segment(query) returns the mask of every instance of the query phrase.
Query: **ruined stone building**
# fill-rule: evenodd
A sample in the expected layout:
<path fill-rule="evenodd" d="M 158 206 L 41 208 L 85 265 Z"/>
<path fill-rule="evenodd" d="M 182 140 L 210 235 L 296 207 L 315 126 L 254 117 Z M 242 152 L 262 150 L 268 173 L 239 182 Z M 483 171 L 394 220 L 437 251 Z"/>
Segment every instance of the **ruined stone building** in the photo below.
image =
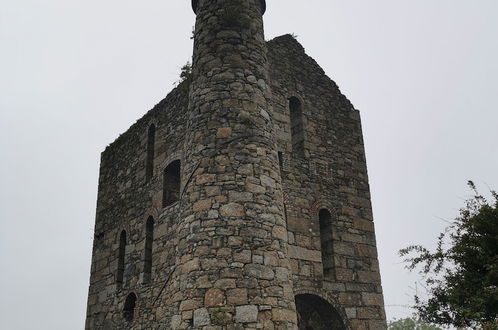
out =
<path fill-rule="evenodd" d="M 266 8 L 265 0 L 195 0 L 191 2 L 196 15 L 192 75 L 102 152 L 86 329 L 383 329 L 386 325 L 361 125 L 359 113 L 292 36 L 284 35 L 265 43 L 262 18 Z"/>

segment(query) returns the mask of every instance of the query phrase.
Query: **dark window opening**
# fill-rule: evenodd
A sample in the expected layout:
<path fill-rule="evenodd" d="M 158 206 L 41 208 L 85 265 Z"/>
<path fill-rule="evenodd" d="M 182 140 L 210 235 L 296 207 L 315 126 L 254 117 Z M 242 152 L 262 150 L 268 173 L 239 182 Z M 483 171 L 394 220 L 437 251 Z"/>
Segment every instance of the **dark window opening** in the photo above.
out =
<path fill-rule="evenodd" d="M 151 124 L 148 130 L 147 145 L 146 171 L 146 180 L 148 181 L 152 178 L 153 174 L 154 165 L 155 141 L 155 133 L 156 129 L 154 124 Z"/>
<path fill-rule="evenodd" d="M 174 161 L 165 168 L 163 176 L 163 207 L 169 206 L 179 200 L 180 196 L 181 174 L 181 167 L 180 160 Z"/>
<path fill-rule="evenodd" d="M 123 277 L 125 266 L 125 257 L 126 243 L 127 245 L 126 238 L 126 230 L 122 230 L 120 236 L 118 255 L 118 261 L 117 276 L 116 280 L 120 285 L 123 281 Z"/>
<path fill-rule="evenodd" d="M 127 297 L 125 303 L 123 311 L 123 316 L 125 320 L 130 322 L 134 320 L 136 307 L 137 297 L 134 293 L 130 293 Z"/>
<path fill-rule="evenodd" d="M 153 242 L 154 220 L 152 216 L 150 216 L 147 221 L 146 226 L 145 242 L 144 261 L 144 283 L 148 283 L 151 281 L 152 269 L 152 256 Z"/>
<path fill-rule="evenodd" d="M 302 107 L 301 103 L 299 99 L 295 97 L 291 97 L 289 100 L 290 120 L 291 128 L 291 135 L 292 149 L 293 153 L 300 156 L 304 156 L 304 129 L 303 118 Z"/>
<path fill-rule="evenodd" d="M 283 154 L 282 152 L 278 152 L 278 158 L 280 170 L 284 169 L 283 168 Z"/>
<path fill-rule="evenodd" d="M 325 209 L 321 209 L 319 212 L 320 237 L 321 243 L 321 250 L 323 270 L 324 277 L 333 277 L 334 267 L 333 241 L 332 217 L 330 212 Z"/>

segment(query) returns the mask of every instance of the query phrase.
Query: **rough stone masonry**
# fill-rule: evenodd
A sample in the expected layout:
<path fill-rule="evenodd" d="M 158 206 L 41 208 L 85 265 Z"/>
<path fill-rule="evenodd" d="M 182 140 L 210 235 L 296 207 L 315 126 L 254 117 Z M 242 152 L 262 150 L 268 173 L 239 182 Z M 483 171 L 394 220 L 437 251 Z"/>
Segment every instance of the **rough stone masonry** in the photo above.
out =
<path fill-rule="evenodd" d="M 193 0 L 192 5 L 196 15 L 192 75 L 106 149 L 101 158 L 96 220 L 86 324 L 86 329 L 363 329 L 386 329 L 386 325 L 363 141 L 359 113 L 292 36 L 285 35 L 265 43 L 263 28 L 264 0 Z"/>

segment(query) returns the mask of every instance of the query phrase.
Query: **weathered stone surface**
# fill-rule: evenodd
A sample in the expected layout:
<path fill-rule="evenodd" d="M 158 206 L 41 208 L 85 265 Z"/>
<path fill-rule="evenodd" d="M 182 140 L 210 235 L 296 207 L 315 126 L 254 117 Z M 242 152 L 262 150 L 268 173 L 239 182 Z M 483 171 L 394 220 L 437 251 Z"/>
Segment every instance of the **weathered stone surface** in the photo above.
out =
<path fill-rule="evenodd" d="M 258 314 L 258 307 L 254 305 L 246 305 L 244 306 L 240 306 L 236 307 L 236 314 L 235 319 L 237 323 L 250 323 L 257 322 Z"/>
<path fill-rule="evenodd" d="M 312 250 L 297 246 L 293 245 L 289 246 L 289 257 L 292 258 L 304 260 L 314 261 L 319 262 L 321 261 L 321 252 L 316 250 Z"/>
<path fill-rule="evenodd" d="M 201 200 L 193 204 L 193 208 L 192 206 L 193 211 L 197 212 L 198 211 L 203 211 L 211 209 L 212 201 L 211 199 L 204 199 L 206 200 Z"/>
<path fill-rule="evenodd" d="M 138 298 L 131 314 L 139 318 L 144 328 L 170 327 L 174 329 L 297 329 L 296 295 L 309 295 L 334 304 L 348 329 L 386 329 L 369 190 L 359 113 L 292 36 L 286 35 L 265 43 L 262 25 L 261 0 L 198 1 L 192 80 L 182 83 L 102 153 L 86 330 L 130 327 L 123 314 L 126 299 L 132 292 Z M 145 226 L 150 216 L 154 219 L 152 227 Z M 120 238 L 123 231 L 126 237 L 123 248 Z M 116 324 L 105 324 L 104 316 Z"/>
<path fill-rule="evenodd" d="M 274 278 L 275 274 L 271 267 L 262 265 L 254 264 L 249 264 L 244 267 L 244 274 L 260 279 L 271 280 Z"/>
<path fill-rule="evenodd" d="M 232 134 L 232 129 L 229 127 L 222 127 L 224 128 L 219 128 L 217 131 L 217 137 L 223 138 L 227 138 L 231 136 Z"/>
<path fill-rule="evenodd" d="M 242 305 L 247 304 L 248 300 L 247 295 L 247 289 L 232 289 L 227 292 L 227 300 L 228 304 L 231 304 L 236 306 L 238 305 Z"/>
<path fill-rule="evenodd" d="M 205 308 L 201 308 L 196 310 L 195 309 L 193 316 L 193 323 L 194 327 L 199 327 L 203 326 L 210 325 L 210 316 L 208 310 Z"/>
<path fill-rule="evenodd" d="M 382 306 L 384 305 L 383 298 L 382 294 L 374 293 L 368 293 L 364 292 L 366 293 L 362 293 L 362 297 L 363 303 L 367 306 Z"/>
<path fill-rule="evenodd" d="M 213 288 L 211 289 L 210 289 L 206 292 L 204 302 L 204 306 L 209 307 L 211 307 L 222 306 L 224 302 L 225 297 L 223 291 L 219 289 Z"/>
<path fill-rule="evenodd" d="M 171 329 L 178 329 L 181 323 L 181 317 L 180 315 L 176 315 L 172 317 L 171 324 Z"/>
<path fill-rule="evenodd" d="M 296 316 L 296 314 L 291 312 L 287 310 L 281 309 L 275 308 L 277 309 L 272 309 L 272 316 L 274 321 L 291 321 L 295 320 Z"/>
<path fill-rule="evenodd" d="M 225 205 L 221 207 L 220 211 L 220 215 L 224 217 L 240 217 L 244 215 L 244 208 L 242 205 L 235 203 L 231 203 Z"/>
<path fill-rule="evenodd" d="M 198 270 L 200 267 L 198 258 L 194 258 L 194 259 L 187 262 L 182 266 L 182 272 L 186 274 L 190 273 L 191 271 Z"/>

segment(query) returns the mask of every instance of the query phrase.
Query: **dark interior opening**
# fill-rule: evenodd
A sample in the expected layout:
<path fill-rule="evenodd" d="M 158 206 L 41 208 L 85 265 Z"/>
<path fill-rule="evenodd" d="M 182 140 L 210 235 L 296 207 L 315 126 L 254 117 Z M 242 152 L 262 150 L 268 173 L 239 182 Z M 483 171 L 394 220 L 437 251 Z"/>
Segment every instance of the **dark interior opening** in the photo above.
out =
<path fill-rule="evenodd" d="M 144 259 L 144 283 L 150 282 L 152 273 L 152 254 L 153 242 L 154 220 L 152 216 L 150 216 L 147 221 L 146 226 L 145 244 Z"/>
<path fill-rule="evenodd" d="M 127 297 L 125 303 L 123 311 L 123 315 L 125 319 L 125 320 L 130 322 L 134 320 L 135 315 L 135 311 L 136 307 L 137 297 L 134 293 L 130 293 Z"/>
<path fill-rule="evenodd" d="M 126 240 L 126 231 L 124 230 L 122 231 L 121 231 L 119 244 L 118 253 L 118 264 L 116 281 L 120 284 L 123 282 L 123 277 L 125 266 L 125 260 Z"/>
<path fill-rule="evenodd" d="M 321 241 L 321 250 L 323 270 L 324 277 L 328 278 L 333 277 L 334 271 L 334 263 L 333 242 L 333 238 L 332 217 L 330 212 L 326 209 L 321 209 L 319 212 L 320 239 Z"/>
<path fill-rule="evenodd" d="M 169 206 L 179 200 L 180 195 L 181 173 L 181 167 L 180 160 L 175 160 L 166 167 L 164 171 L 163 180 L 163 207 Z"/>
<path fill-rule="evenodd" d="M 298 330 L 346 330 L 344 322 L 340 314 L 330 303 L 318 296 L 310 294 L 303 294 L 295 296 L 296 307 L 298 315 Z"/>

